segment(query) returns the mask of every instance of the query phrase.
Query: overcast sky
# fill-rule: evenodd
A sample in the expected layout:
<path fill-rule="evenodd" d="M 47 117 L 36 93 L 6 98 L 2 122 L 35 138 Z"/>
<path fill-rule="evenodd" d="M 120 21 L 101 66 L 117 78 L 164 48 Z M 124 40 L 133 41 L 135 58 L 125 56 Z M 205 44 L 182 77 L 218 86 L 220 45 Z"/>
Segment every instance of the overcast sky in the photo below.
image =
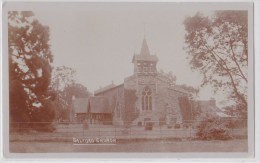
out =
<path fill-rule="evenodd" d="M 77 71 L 76 80 L 87 87 L 92 92 L 111 83 L 113 80 L 115 84 L 121 84 L 125 78 L 133 73 L 133 65 L 131 61 L 134 53 L 139 53 L 141 48 L 142 42 L 145 36 L 151 53 L 156 54 L 159 59 L 157 67 L 158 70 L 162 69 L 166 72 L 172 71 L 177 77 L 177 83 L 190 85 L 196 87 L 200 86 L 201 76 L 198 72 L 192 72 L 189 65 L 189 61 L 186 59 L 187 55 L 183 49 L 185 31 L 183 22 L 187 16 L 193 16 L 196 12 L 201 11 L 207 14 L 213 13 L 204 5 L 185 5 L 181 3 L 165 4 L 152 3 L 148 4 L 139 3 L 135 4 L 124 3 L 86 4 L 70 5 L 60 4 L 42 7 L 33 10 L 40 22 L 50 27 L 50 43 L 52 52 L 54 56 L 54 61 L 53 66 L 69 66 Z M 208 99 L 213 95 L 208 87 L 201 90 L 200 97 L 203 99 Z"/>

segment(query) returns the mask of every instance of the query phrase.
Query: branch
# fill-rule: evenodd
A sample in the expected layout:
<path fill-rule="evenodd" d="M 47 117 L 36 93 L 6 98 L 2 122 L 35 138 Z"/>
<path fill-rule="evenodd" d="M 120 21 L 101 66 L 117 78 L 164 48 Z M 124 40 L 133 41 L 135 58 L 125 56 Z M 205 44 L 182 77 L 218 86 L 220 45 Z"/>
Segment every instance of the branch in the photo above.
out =
<path fill-rule="evenodd" d="M 237 66 L 240 73 L 243 79 L 247 82 L 247 79 L 243 73 L 238 63 L 237 64 L 237 60 L 235 56 L 235 52 L 234 52 L 232 43 L 231 38 L 229 42 L 230 44 L 231 50 L 233 58 L 233 60 Z"/>
<path fill-rule="evenodd" d="M 219 56 L 215 53 L 214 52 L 212 49 L 211 51 L 210 51 L 213 57 L 224 70 L 226 70 L 226 71 L 228 74 L 229 78 L 230 78 L 233 89 L 237 97 L 246 105 L 247 105 L 247 101 L 245 99 L 240 93 L 238 90 L 234 81 L 234 79 L 231 73 L 229 68 L 224 60 Z M 222 62 L 225 66 L 225 67 L 219 62 L 222 61 Z M 219 59 L 219 60 L 216 58 L 217 56 Z"/>

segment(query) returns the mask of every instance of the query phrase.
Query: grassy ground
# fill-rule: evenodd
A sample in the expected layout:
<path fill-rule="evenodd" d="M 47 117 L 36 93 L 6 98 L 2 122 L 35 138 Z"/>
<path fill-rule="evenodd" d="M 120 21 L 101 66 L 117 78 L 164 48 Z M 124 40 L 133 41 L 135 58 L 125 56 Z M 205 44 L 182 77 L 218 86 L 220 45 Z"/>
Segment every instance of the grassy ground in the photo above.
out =
<path fill-rule="evenodd" d="M 15 153 L 52 153 L 75 152 L 247 152 L 247 139 L 236 139 L 238 140 L 218 141 L 169 141 L 171 140 L 142 141 L 120 142 L 115 145 L 73 145 L 73 143 L 65 142 L 10 142 L 10 152 Z"/>

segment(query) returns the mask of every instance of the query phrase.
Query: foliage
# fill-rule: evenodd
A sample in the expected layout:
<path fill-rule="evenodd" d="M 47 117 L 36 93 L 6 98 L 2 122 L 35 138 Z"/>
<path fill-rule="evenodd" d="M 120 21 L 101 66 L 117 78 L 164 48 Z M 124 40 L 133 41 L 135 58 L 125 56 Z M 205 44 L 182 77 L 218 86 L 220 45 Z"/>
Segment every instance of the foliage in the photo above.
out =
<path fill-rule="evenodd" d="M 227 140 L 232 138 L 230 132 L 229 133 L 230 129 L 228 127 L 228 123 L 225 121 L 224 121 L 217 117 L 205 117 L 202 122 L 198 125 L 197 129 L 197 133 L 196 134 L 199 139 L 206 140 Z"/>
<path fill-rule="evenodd" d="M 77 83 L 73 83 L 71 84 L 66 86 L 63 91 L 63 95 L 65 100 L 70 104 L 71 104 L 73 95 L 76 98 L 86 98 L 92 95 L 84 85 Z"/>
<path fill-rule="evenodd" d="M 53 72 L 52 79 L 52 88 L 54 88 L 54 90 L 59 91 L 63 91 L 63 89 L 67 87 L 69 85 L 71 85 L 75 83 L 75 77 L 76 71 L 73 69 L 69 67 L 64 66 L 60 66 L 60 67 L 55 68 Z"/>
<path fill-rule="evenodd" d="M 27 95 L 23 88 L 21 84 L 18 80 L 11 80 L 10 83 L 10 91 L 9 89 L 10 95 L 10 106 L 9 104 L 10 110 L 10 121 L 13 122 L 28 122 L 30 121 L 29 110 L 27 107 L 26 101 Z M 15 99 L 15 103 L 14 101 Z"/>
<path fill-rule="evenodd" d="M 173 75 L 173 73 L 171 71 L 167 73 L 162 70 L 160 70 L 159 73 L 160 75 L 168 79 L 167 80 L 167 81 L 170 86 L 172 86 L 176 84 L 176 79 L 177 79 L 175 75 Z"/>
<path fill-rule="evenodd" d="M 131 121 L 133 121 L 136 117 L 137 119 L 138 113 L 136 113 L 135 106 L 136 106 L 135 104 L 137 100 L 136 92 L 135 90 L 125 89 L 124 93 L 125 101 L 125 107 L 122 114 L 124 122 L 125 125 L 129 125 Z"/>
<path fill-rule="evenodd" d="M 185 85 L 187 84 L 181 84 L 183 85 L 179 85 L 177 86 L 184 90 L 188 92 L 197 96 L 199 92 L 199 89 L 197 88 L 195 88 L 191 86 Z"/>
<path fill-rule="evenodd" d="M 194 100 L 190 100 L 192 113 L 193 120 L 196 120 L 201 118 L 203 113 L 202 108 L 202 106 L 197 102 L 199 101 Z"/>
<path fill-rule="evenodd" d="M 186 46 L 185 48 L 188 54 L 188 58 L 190 61 L 191 68 L 197 70 L 203 74 L 203 78 L 202 87 L 206 84 L 212 85 L 216 92 L 219 91 L 227 91 L 229 99 L 234 101 L 241 106 L 242 110 L 247 110 L 247 84 L 248 50 L 248 38 L 247 33 L 248 29 L 247 24 L 247 11 L 216 11 L 211 18 L 204 16 L 199 12 L 195 16 L 186 18 L 184 24 L 186 32 L 185 39 Z"/>
<path fill-rule="evenodd" d="M 55 120 L 61 121 L 62 120 L 69 120 L 72 107 L 72 99 L 73 97 L 78 98 L 86 98 L 90 96 L 92 94 L 88 92 L 88 91 L 86 87 L 81 84 L 75 82 L 75 77 L 76 71 L 73 69 L 69 67 L 64 66 L 60 66 L 60 67 L 55 68 L 52 74 L 52 80 L 51 85 L 56 98 L 55 99 L 56 108 L 55 113 Z"/>
<path fill-rule="evenodd" d="M 43 26 L 39 21 L 34 18 L 34 14 L 29 11 L 22 11 L 20 12 L 12 11 L 8 13 L 8 35 L 9 57 L 9 70 L 10 78 L 9 76 L 10 86 L 10 119 L 14 122 L 25 122 L 37 120 L 44 121 L 52 121 L 52 108 L 47 107 L 51 101 L 48 87 L 49 88 L 51 76 L 51 65 L 53 58 L 50 50 L 49 41 L 49 29 L 47 26 Z"/>
<path fill-rule="evenodd" d="M 77 83 L 73 83 L 71 84 L 66 86 L 63 90 L 64 91 L 54 91 L 56 95 L 55 103 L 56 103 L 55 119 L 59 121 L 62 120 L 67 120 L 67 122 L 70 118 L 70 115 L 72 107 L 72 99 L 75 98 L 87 98 L 92 95 L 91 94 L 87 89 L 86 87 L 81 84 Z"/>
<path fill-rule="evenodd" d="M 179 104 L 183 119 L 184 122 L 190 121 L 194 119 L 192 111 L 192 107 L 191 103 L 188 98 L 189 97 L 183 96 L 185 97 L 180 97 L 178 98 Z"/>

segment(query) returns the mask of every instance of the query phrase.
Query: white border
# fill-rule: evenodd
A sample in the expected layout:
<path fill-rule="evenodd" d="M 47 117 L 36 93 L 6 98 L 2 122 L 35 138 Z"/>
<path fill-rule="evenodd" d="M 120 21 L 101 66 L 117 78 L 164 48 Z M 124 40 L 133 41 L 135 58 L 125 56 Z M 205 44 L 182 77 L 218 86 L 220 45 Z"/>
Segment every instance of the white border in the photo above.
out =
<path fill-rule="evenodd" d="M 259 19 L 260 11 L 259 13 L 260 2 L 255 0 L 254 3 L 254 16 L 255 24 L 254 29 L 255 35 L 254 33 L 255 47 L 254 51 L 255 53 L 255 69 L 256 71 L 254 72 L 255 76 L 255 95 L 256 93 L 255 100 L 256 98 L 255 105 L 255 112 L 248 113 L 254 116 L 255 113 L 255 116 L 255 125 L 256 123 L 255 132 L 256 136 L 255 145 L 256 143 L 255 150 L 256 156 L 254 160 L 254 158 L 244 159 L 235 159 L 239 157 L 237 157 L 232 160 L 233 161 L 240 161 L 244 160 L 249 161 L 260 161 L 259 150 L 260 149 L 259 144 L 259 109 L 258 109 L 260 105 L 259 104 L 258 100 L 259 96 L 259 74 L 256 72 L 259 72 L 260 65 L 259 64 L 260 59 L 258 53 L 259 55 L 259 32 L 260 26 L 259 28 L 259 23 L 260 17 Z M 4 99 L 1 98 L 1 104 L 3 104 L 3 107 L 2 107 L 4 115 L 8 115 L 7 111 L 3 108 L 9 108 L 7 107 L 8 101 L 8 94 L 3 94 L 3 92 L 9 92 L 8 91 L 8 78 L 3 78 L 0 74 L 0 77 L 4 83 L 2 86 L 3 90 L 4 91 L 0 93 L 3 98 Z M 53 154 L 39 154 L 41 155 L 35 154 L 21 154 L 15 155 L 16 158 L 20 157 L 18 156 L 26 157 L 26 155 L 32 158 L 37 158 L 45 156 L 51 157 L 55 156 L 62 157 L 63 158 L 67 156 L 72 159 L 71 154 L 69 157 L 67 153 L 66 153 L 55 155 L 57 154 L 51 153 Z M 172 158 L 166 156 L 170 156 L 165 153 L 167 155 L 161 155 L 161 157 L 157 157 L 157 159 L 175 160 L 177 158 L 182 158 L 183 161 L 191 161 L 191 159 L 185 159 L 187 154 L 190 155 L 190 153 L 183 153 L 176 155 Z M 153 158 L 156 154 L 155 153 L 151 154 L 145 153 L 141 153 L 143 154 L 137 154 L 133 155 L 136 156 L 141 155 L 140 159 L 149 159 Z M 198 155 L 210 156 L 212 154 L 204 153 L 192 153 L 191 156 L 194 156 L 193 160 L 197 160 L 198 162 Z M 3 70 L 6 70 L 8 64 L 7 59 L 9 58 L 5 56 L 5 57 L 0 58 L 0 59 L 4 59 L 2 63 L 4 68 L 6 68 Z M 77 158 L 82 156 L 86 156 L 86 153 L 73 153 L 72 156 Z M 127 158 L 129 158 L 129 153 L 124 153 L 127 155 L 118 154 L 122 156 L 116 158 L 121 159 L 125 159 L 128 154 Z M 223 1 L 212 1 L 215 2 L 254 2 L 252 1 L 225 1 L 221 0 Z M 213 153 L 214 157 L 221 156 L 223 156 L 223 153 Z M 111 157 L 111 154 L 104 154 L 102 158 L 103 160 L 106 159 L 110 159 L 105 155 L 110 155 Z M 163 2 L 185 2 L 183 1 L 175 1 L 167 0 Z M 220 159 L 218 158 L 219 161 L 231 161 L 230 159 Z M 2 38 L 8 38 L 7 37 L 7 32 L 5 31 Z M 145 0 L 141 2 L 156 2 L 153 0 Z M 9 131 L 5 129 L 7 128 L 5 127 L 9 125 L 4 125 L 6 126 L 3 126 L 4 131 Z M 100 158 L 101 153 L 98 153 L 96 157 Z M 119 2 L 128 2 L 130 1 L 123 0 Z M 184 1 L 187 2 L 198 2 L 196 1 Z M 199 2 L 209 2 L 204 0 Z M 250 91 L 254 91 L 252 86 Z M 3 77 L 6 77 L 6 74 L 3 74 Z M 3 39 L 3 44 L 4 42 L 5 44 L 4 40 L 8 40 L 7 39 Z M 13 156 L 6 153 L 8 156 Z M 251 40 L 250 35 L 249 36 L 249 40 Z M 254 45 L 251 43 L 249 43 L 249 45 Z M 249 82 L 250 83 L 254 84 L 253 83 L 253 81 Z M 47 1 L 50 2 L 56 2 L 54 1 Z M 248 48 L 251 49 L 251 53 L 253 48 Z M 239 156 L 243 157 L 243 154 Z M 61 1 L 64 2 L 69 2 L 67 1 Z M 8 54 L 6 53 L 0 53 L 3 54 Z M 249 65 L 250 65 L 250 59 L 249 61 Z M 5 121 L 6 119 L 3 121 L 7 122 L 9 121 Z M 82 1 L 77 1 L 80 2 L 84 2 Z M 254 63 L 252 62 L 251 62 L 252 65 Z M 208 160 L 203 160 L 205 161 L 210 160 L 206 159 Z M 110 0 L 106 0 L 104 1 L 108 1 Z M 7 21 L 3 20 L 3 22 Z M 4 141 L 0 141 L 0 143 L 2 142 Z M 253 71 L 249 71 L 252 72 L 253 74 Z M 3 142 L 6 142 L 6 138 L 5 141 Z M 2 103 L 3 100 L 4 103 Z M 5 25 L 4 23 L 2 24 Z M 2 122 L 1 125 L 3 124 Z"/>

